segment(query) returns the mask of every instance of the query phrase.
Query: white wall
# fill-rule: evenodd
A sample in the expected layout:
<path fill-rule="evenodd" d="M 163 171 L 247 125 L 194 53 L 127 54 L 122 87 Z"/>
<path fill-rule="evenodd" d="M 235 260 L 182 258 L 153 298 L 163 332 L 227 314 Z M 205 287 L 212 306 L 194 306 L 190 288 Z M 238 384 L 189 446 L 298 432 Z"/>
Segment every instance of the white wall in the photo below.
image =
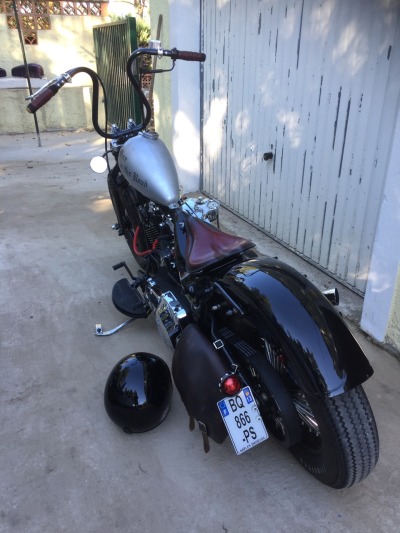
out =
<path fill-rule="evenodd" d="M 173 72 L 162 76 L 170 76 L 172 112 L 169 125 L 172 132 L 172 151 L 177 167 L 180 182 L 184 192 L 191 192 L 199 190 L 200 180 L 200 67 L 198 62 L 191 62 L 177 61 Z M 151 5 L 152 31 L 152 38 L 155 38 L 155 31 L 159 12 L 163 12 L 163 27 L 162 34 L 166 35 L 168 39 L 162 39 L 162 45 L 175 47 L 181 50 L 199 51 L 200 37 L 200 4 L 198 0 L 171 0 L 167 3 L 166 1 L 154 0 Z M 168 109 L 166 100 L 161 98 L 156 85 L 155 90 L 156 120 L 156 129 L 160 130 L 158 124 L 161 120 L 164 132 L 166 127 L 165 120 L 165 112 L 168 117 Z M 164 10 L 169 7 L 167 17 Z M 164 27 L 170 21 L 169 28 Z M 163 133 L 160 129 L 161 137 L 164 137 Z M 165 141 L 168 145 L 167 135 Z M 166 106 L 165 111 L 161 107 Z"/>
<path fill-rule="evenodd" d="M 68 84 L 45 106 L 36 113 L 38 121 L 40 131 L 51 131 L 85 129 L 93 130 L 92 121 L 92 87 L 83 85 L 77 84 Z M 29 94 L 26 78 L 0 78 L 0 134 L 32 133 L 36 131 L 33 115 L 25 111 L 28 103 L 25 99 Z M 46 80 L 40 79 L 31 79 L 31 85 L 34 92 L 44 84 Z M 99 112 L 100 124 L 104 122 L 103 109 L 101 105 Z"/>
<path fill-rule="evenodd" d="M 109 17 L 81 16 L 51 16 L 51 30 L 38 30 L 38 45 L 25 45 L 25 51 L 28 63 L 38 63 L 43 67 L 45 78 L 50 79 L 73 67 L 85 66 L 96 70 L 96 65 L 92 27 L 109 21 Z M 91 113 L 91 80 L 87 75 L 81 74 L 74 78 L 72 85 L 67 84 L 57 96 L 37 113 L 39 130 L 50 130 L 92 128 Z M 25 78 L 9 78 L 0 79 L 0 133 L 14 133 L 35 132 L 35 124 L 32 116 L 25 111 L 27 103 L 24 98 L 29 94 Z M 0 37 L 1 65 L 10 77 L 13 66 L 23 65 L 23 61 L 18 32 L 7 27 L 6 15 L 0 14 Z M 31 83 L 34 91 L 47 81 L 32 78 Z"/>
<path fill-rule="evenodd" d="M 361 327 L 379 341 L 388 341 L 400 351 L 400 323 L 390 318 L 398 316 L 399 310 L 394 307 L 399 305 L 399 300 L 395 298 L 400 288 L 400 277 L 398 273 L 400 265 L 400 153 L 399 149 L 400 143 L 400 117 L 398 111 L 397 118 L 397 125 L 393 139 L 392 152 L 388 165 L 387 180 L 375 239 L 362 316 Z"/>
<path fill-rule="evenodd" d="M 171 97 L 171 74 L 155 75 L 153 98 L 155 125 L 156 130 L 171 152 L 172 152 L 172 120 Z M 163 48 L 170 48 L 169 27 L 169 7 L 168 0 L 152 0 L 151 7 L 151 38 L 160 40 Z M 161 18 L 160 35 L 157 34 L 160 17 Z"/>
<path fill-rule="evenodd" d="M 50 16 L 51 24 L 51 30 L 38 30 L 38 45 L 25 45 L 25 51 L 28 63 L 39 63 L 43 68 L 45 77 L 51 79 L 66 70 L 78 66 L 85 66 L 96 69 L 96 64 L 92 30 L 93 26 L 99 25 L 109 22 L 109 17 L 81 16 Z M 5 15 L 0 14 L 0 36 L 1 66 L 6 69 L 7 74 L 11 76 L 11 69 L 16 66 L 24 64 L 17 30 L 8 29 Z"/>

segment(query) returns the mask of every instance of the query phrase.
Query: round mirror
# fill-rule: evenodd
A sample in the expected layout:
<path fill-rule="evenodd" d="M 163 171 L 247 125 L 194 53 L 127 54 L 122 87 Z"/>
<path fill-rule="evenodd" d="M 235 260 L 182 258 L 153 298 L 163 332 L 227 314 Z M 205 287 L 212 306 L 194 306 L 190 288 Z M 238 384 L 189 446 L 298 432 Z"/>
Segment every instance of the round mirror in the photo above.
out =
<path fill-rule="evenodd" d="M 100 156 L 96 156 L 91 160 L 90 165 L 91 169 L 96 173 L 100 174 L 106 171 L 107 169 L 107 163 L 105 159 Z"/>

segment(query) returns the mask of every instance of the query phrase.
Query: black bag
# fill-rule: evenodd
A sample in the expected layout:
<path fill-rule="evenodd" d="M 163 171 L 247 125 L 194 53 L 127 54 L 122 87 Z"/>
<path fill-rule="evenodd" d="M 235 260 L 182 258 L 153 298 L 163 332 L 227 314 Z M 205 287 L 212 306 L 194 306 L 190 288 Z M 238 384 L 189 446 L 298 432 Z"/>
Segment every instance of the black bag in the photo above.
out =
<path fill-rule="evenodd" d="M 215 349 L 213 345 L 195 324 L 190 324 L 185 329 L 176 347 L 172 362 L 172 373 L 174 381 L 183 402 L 190 417 L 190 430 L 194 429 L 194 419 L 198 422 L 200 430 L 202 431 L 205 451 L 209 451 L 208 437 L 220 444 L 224 441 L 227 435 L 227 431 L 216 403 L 226 396 L 221 392 L 219 385 L 223 377 L 230 372 L 230 365 L 224 358 L 222 353 Z"/>

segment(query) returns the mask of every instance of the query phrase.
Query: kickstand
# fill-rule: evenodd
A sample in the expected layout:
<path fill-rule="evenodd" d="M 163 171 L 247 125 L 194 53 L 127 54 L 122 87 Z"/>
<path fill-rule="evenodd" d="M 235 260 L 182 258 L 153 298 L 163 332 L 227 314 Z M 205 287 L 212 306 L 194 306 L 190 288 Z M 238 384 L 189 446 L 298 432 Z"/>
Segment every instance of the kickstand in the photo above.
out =
<path fill-rule="evenodd" d="M 136 320 L 136 317 L 132 317 L 127 320 L 114 328 L 104 332 L 101 324 L 96 324 L 96 326 L 95 335 L 100 336 L 109 336 L 117 332 L 127 325 Z"/>

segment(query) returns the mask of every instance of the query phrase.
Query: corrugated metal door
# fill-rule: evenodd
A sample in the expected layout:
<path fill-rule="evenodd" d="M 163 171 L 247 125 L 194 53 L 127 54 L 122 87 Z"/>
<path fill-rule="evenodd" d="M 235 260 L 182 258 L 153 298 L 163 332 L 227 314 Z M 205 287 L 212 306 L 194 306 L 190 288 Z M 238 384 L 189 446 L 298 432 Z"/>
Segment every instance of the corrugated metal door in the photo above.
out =
<path fill-rule="evenodd" d="M 360 292 L 365 290 L 372 246 L 386 173 L 386 166 L 399 103 L 400 85 L 399 41 L 399 2 L 395 0 L 309 0 L 305 1 L 259 0 L 203 0 L 202 19 L 203 49 L 207 55 L 203 76 L 203 189 L 254 224 Z M 265 161 L 263 155 L 273 152 L 273 159 Z"/>
<path fill-rule="evenodd" d="M 104 84 L 108 103 L 107 123 L 118 125 L 121 129 L 125 129 L 129 118 L 133 118 L 138 124 L 141 120 L 141 108 L 139 100 L 128 78 L 126 71 L 126 63 L 131 52 L 137 48 L 136 18 L 129 17 L 122 21 L 97 26 L 93 28 L 93 35 L 95 48 L 97 71 Z"/>

